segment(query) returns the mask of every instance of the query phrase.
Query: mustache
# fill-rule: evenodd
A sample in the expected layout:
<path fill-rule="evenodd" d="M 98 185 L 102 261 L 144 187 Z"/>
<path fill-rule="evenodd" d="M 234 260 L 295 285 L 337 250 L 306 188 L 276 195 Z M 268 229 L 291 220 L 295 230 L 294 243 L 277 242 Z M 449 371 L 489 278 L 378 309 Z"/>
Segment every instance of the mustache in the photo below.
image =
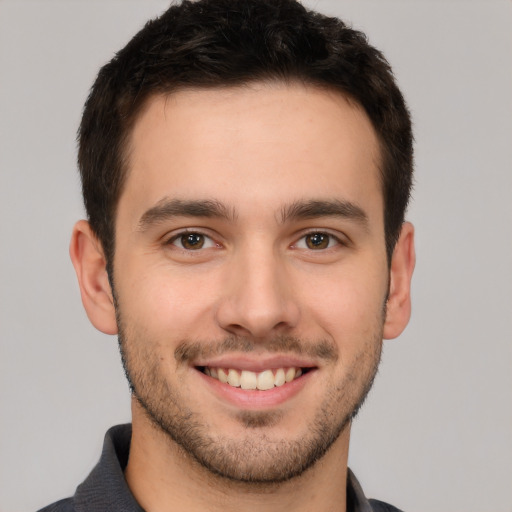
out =
<path fill-rule="evenodd" d="M 248 337 L 231 336 L 219 341 L 183 341 L 175 348 L 174 356 L 178 364 L 189 363 L 200 358 L 205 359 L 227 353 L 236 352 L 249 353 L 264 350 L 268 352 L 291 354 L 310 357 L 328 362 L 335 362 L 339 359 L 338 347 L 333 343 L 325 339 L 312 341 L 290 336 L 277 336 L 267 340 L 258 340 Z"/>

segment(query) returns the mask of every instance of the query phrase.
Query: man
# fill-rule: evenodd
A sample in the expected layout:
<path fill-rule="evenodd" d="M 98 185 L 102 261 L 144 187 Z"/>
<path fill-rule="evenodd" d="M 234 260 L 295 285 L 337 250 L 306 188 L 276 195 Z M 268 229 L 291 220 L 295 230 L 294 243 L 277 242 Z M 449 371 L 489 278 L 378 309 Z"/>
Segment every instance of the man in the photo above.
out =
<path fill-rule="evenodd" d="M 86 104 L 79 133 L 79 161 L 88 220 L 75 224 L 70 249 L 87 315 L 97 329 L 118 336 L 123 363 L 132 393 L 132 425 L 115 427 L 107 433 L 100 462 L 72 497 L 43 510 L 81 511 L 248 510 L 344 511 L 397 510 L 392 506 L 367 498 L 347 465 L 351 421 L 371 387 L 379 363 L 382 339 L 399 336 L 410 317 L 410 282 L 414 264 L 413 227 L 403 221 L 412 179 L 412 135 L 408 112 L 385 58 L 359 34 L 339 21 L 308 11 L 293 0 L 207 0 L 178 4 L 145 26 L 100 72 Z"/>

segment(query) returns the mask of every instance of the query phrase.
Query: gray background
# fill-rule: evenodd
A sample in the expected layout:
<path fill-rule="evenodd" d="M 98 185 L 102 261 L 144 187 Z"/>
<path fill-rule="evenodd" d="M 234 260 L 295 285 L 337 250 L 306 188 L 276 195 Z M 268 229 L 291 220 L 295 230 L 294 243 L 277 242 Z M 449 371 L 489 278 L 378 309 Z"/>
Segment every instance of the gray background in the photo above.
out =
<path fill-rule="evenodd" d="M 318 0 L 307 4 L 352 21 L 355 27 L 363 29 L 390 60 L 415 118 L 417 184 L 409 217 L 416 224 L 418 261 L 413 287 L 414 308 L 411 323 L 401 339 L 386 342 L 383 363 L 374 390 L 353 427 L 350 463 L 369 495 L 391 502 L 408 511 L 512 512 L 512 173 L 512 2 L 503 0 L 469 1 Z M 67 246 L 73 222 L 83 216 L 75 160 L 75 133 L 86 94 L 98 69 L 140 28 L 146 19 L 163 11 L 167 1 L 23 1 L 0 0 L 0 241 L 0 511 L 27 512 L 71 494 L 98 459 L 104 431 L 113 424 L 130 420 L 128 390 L 118 359 L 116 339 L 94 331 L 83 312 Z"/>

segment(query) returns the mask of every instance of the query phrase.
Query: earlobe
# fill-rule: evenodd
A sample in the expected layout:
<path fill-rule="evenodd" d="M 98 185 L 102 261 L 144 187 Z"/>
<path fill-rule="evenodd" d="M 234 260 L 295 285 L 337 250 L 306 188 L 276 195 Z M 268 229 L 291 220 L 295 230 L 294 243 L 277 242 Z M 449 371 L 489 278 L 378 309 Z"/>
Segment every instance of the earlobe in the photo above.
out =
<path fill-rule="evenodd" d="M 390 272 L 390 282 L 383 336 L 387 339 L 395 338 L 400 335 L 405 328 L 409 321 L 411 312 L 411 281 L 415 263 L 414 232 L 414 226 L 407 222 L 403 224 L 400 236 L 393 253 Z"/>
<path fill-rule="evenodd" d="M 99 330 L 107 334 L 117 334 L 117 327 L 113 297 L 106 269 L 106 262 L 101 244 L 92 231 L 88 221 L 82 220 L 75 224 L 70 244 L 70 256 L 78 278 L 82 301 L 88 317 L 92 324 Z"/>

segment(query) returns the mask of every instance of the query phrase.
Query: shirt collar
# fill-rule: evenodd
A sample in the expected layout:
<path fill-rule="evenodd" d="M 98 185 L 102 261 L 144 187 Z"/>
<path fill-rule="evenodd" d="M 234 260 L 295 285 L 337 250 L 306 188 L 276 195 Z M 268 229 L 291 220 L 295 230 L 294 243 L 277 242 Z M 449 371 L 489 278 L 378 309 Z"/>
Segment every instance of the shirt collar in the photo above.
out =
<path fill-rule="evenodd" d="M 138 504 L 129 489 L 123 472 L 127 464 L 132 431 L 131 424 L 114 426 L 106 432 L 102 453 L 99 461 L 84 482 L 78 487 L 74 498 L 76 512 L 93 512 L 107 510 L 111 512 L 145 512 Z"/>

